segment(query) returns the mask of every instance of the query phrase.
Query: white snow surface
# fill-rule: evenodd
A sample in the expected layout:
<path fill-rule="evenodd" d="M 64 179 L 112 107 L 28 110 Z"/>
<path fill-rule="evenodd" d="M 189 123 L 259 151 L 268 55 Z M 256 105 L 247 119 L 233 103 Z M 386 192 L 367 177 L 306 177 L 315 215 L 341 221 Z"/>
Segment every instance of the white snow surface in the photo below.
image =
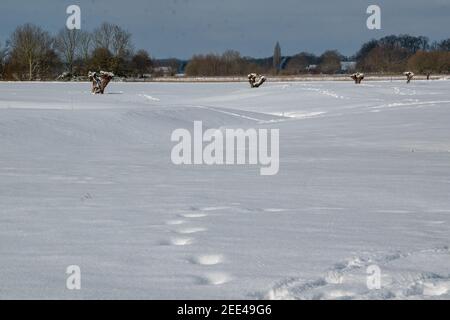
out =
<path fill-rule="evenodd" d="M 268 83 L 258 89 L 251 89 L 244 83 L 111 83 L 105 95 L 91 95 L 89 83 L 0 83 L 0 299 L 51 299 L 450 299 L 450 81 L 393 81 L 368 82 L 358 86 L 350 82 Z M 274 176 L 259 176 L 259 166 L 174 166 L 170 159 L 172 131 L 177 128 L 191 129 L 197 119 L 207 128 L 278 128 L 280 132 L 280 172 Z M 81 290 L 66 290 L 66 267 L 77 264 L 81 269 Z M 371 265 L 378 265 L 382 272 L 381 290 L 368 290 L 366 268 Z"/>

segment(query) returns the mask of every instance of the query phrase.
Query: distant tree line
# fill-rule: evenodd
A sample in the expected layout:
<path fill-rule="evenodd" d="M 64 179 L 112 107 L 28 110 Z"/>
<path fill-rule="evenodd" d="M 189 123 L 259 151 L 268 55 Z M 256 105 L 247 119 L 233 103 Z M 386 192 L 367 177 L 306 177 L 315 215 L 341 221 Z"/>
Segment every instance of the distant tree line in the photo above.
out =
<path fill-rule="evenodd" d="M 358 69 L 366 72 L 379 73 L 384 73 L 401 72 L 407 69 L 419 73 L 446 73 L 450 72 L 450 39 L 430 44 L 428 38 L 424 37 L 415 37 L 407 35 L 391 36 L 385 37 L 379 40 L 373 40 L 364 44 L 356 55 L 357 65 Z"/>
<path fill-rule="evenodd" d="M 131 34 L 119 26 L 105 22 L 92 32 L 76 30 L 63 29 L 54 36 L 38 26 L 31 24 L 27 24 L 17 27 L 3 47 L 0 43 L 0 77 L 7 80 L 25 80 L 54 79 L 64 73 L 67 76 L 86 75 L 89 70 L 106 70 L 111 71 L 120 76 L 133 76 L 138 77 L 151 72 L 153 62 L 148 52 L 144 50 L 134 51 L 131 39 Z"/>
<path fill-rule="evenodd" d="M 378 73 L 386 73 L 401 72 L 408 69 L 414 72 L 427 74 L 432 73 L 450 73 L 450 39 L 430 44 L 428 38 L 424 37 L 415 37 L 407 35 L 396 36 L 392 35 L 365 43 L 356 55 L 357 68 L 365 72 Z"/>
<path fill-rule="evenodd" d="M 240 52 L 229 50 L 220 55 L 218 54 L 194 55 L 186 66 L 185 73 L 189 76 L 239 76 L 255 72 L 262 72 L 262 67 L 253 62 L 248 59 L 241 57 Z"/>
<path fill-rule="evenodd" d="M 279 43 L 276 44 L 273 57 L 258 59 L 247 57 L 241 57 L 239 52 L 230 50 L 221 55 L 219 54 L 194 55 L 187 65 L 185 72 L 187 76 L 240 76 L 253 72 L 276 75 L 277 74 L 285 75 L 307 73 L 336 73 L 340 71 L 341 67 L 341 61 L 345 58 L 336 51 L 328 51 L 319 57 L 308 53 L 304 53 L 291 57 L 285 57 L 281 56 L 281 49 Z M 308 67 L 317 65 L 321 67 L 314 70 L 309 70 Z M 282 66 L 282 61 L 288 61 L 285 67 Z"/>
<path fill-rule="evenodd" d="M 428 38 L 421 36 L 417 37 L 406 35 L 396 36 L 392 35 L 376 40 L 372 40 L 362 45 L 361 49 L 353 56 L 349 57 L 345 57 L 336 51 L 328 51 L 320 56 L 303 52 L 290 58 L 286 68 L 282 73 L 289 74 L 316 73 L 332 74 L 341 72 L 341 67 L 340 63 L 343 61 L 353 61 L 356 63 L 353 71 L 357 70 L 362 72 L 386 74 L 403 72 L 410 69 L 414 72 L 426 74 L 431 73 L 450 73 L 450 39 L 430 44 Z M 311 66 L 316 66 L 312 69 L 307 67 Z"/>
<path fill-rule="evenodd" d="M 406 70 L 424 74 L 439 73 L 450 73 L 450 39 L 432 43 L 425 36 L 393 35 L 364 43 L 354 56 L 345 57 L 336 50 L 329 50 L 320 55 L 304 52 L 291 56 L 282 56 L 281 45 L 277 42 L 272 57 L 262 58 L 242 57 L 238 51 L 229 50 L 221 54 L 212 53 L 195 55 L 185 63 L 175 59 L 158 60 L 152 59 L 146 50 L 134 50 L 131 34 L 120 26 L 105 22 L 91 32 L 63 29 L 54 36 L 34 24 L 27 24 L 17 27 L 4 45 L 0 44 L 0 79 L 9 80 L 44 80 L 64 77 L 69 78 L 86 75 L 91 70 L 109 70 L 122 77 L 141 78 L 149 74 L 156 76 L 175 75 L 181 68 L 187 76 L 240 76 L 255 72 L 267 74 L 295 75 L 302 74 L 332 74 L 355 71 L 385 74 L 402 72 Z M 354 70 L 348 69 L 343 71 L 341 64 L 346 61 Z"/>
<path fill-rule="evenodd" d="M 211 54 L 194 56 L 187 66 L 186 74 L 190 76 L 222 76 L 245 75 L 249 71 L 270 74 L 292 75 L 307 74 L 333 74 L 358 71 L 369 73 L 389 74 L 403 72 L 407 70 L 423 74 L 440 73 L 450 73 L 450 39 L 430 44 L 428 38 L 422 36 L 416 37 L 408 35 L 392 35 L 376 40 L 372 40 L 362 45 L 361 49 L 353 56 L 347 57 L 341 54 L 336 50 L 328 50 L 318 56 L 312 53 L 304 52 L 288 57 L 281 56 L 281 48 L 278 42 L 276 43 L 273 56 L 261 59 L 249 58 L 242 58 L 238 52 L 228 51 L 223 55 Z M 342 62 L 349 62 L 352 67 L 346 70 L 342 70 Z"/>

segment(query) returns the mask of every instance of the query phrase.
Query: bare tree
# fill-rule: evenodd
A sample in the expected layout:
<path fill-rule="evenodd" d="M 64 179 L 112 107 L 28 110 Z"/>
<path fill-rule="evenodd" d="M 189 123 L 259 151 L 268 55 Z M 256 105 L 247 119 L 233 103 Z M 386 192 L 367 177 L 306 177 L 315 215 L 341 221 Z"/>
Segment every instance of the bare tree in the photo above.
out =
<path fill-rule="evenodd" d="M 302 52 L 298 54 L 291 57 L 286 66 L 285 73 L 288 74 L 297 74 L 306 73 L 307 71 L 308 66 L 313 65 L 318 63 L 318 57 L 317 57 L 313 54 L 305 52 Z"/>
<path fill-rule="evenodd" d="M 119 26 L 105 22 L 93 32 L 93 37 L 95 49 L 94 51 L 99 53 L 107 51 L 111 53 L 111 58 L 108 59 L 110 68 L 116 75 L 126 75 L 130 70 L 130 62 L 132 53 L 131 34 Z M 98 51 L 100 49 L 105 49 L 103 50 Z"/>
<path fill-rule="evenodd" d="M 227 50 L 222 54 L 223 68 L 223 73 L 229 75 L 239 75 L 241 71 L 242 67 L 242 59 L 240 53 L 237 51 L 231 50 Z"/>
<path fill-rule="evenodd" d="M 72 74 L 73 72 L 74 63 L 80 44 L 80 31 L 75 29 L 71 30 L 64 28 L 58 34 L 55 40 L 55 47 L 62 56 L 67 68 L 67 71 Z"/>
<path fill-rule="evenodd" d="M 114 32 L 114 25 L 104 22 L 99 27 L 94 30 L 93 37 L 95 48 L 104 48 L 110 50 L 111 52 Z"/>
<path fill-rule="evenodd" d="M 140 76 L 141 78 L 146 73 L 150 73 L 153 63 L 150 56 L 148 52 L 144 50 L 140 50 L 133 56 L 132 60 L 132 64 L 134 69 L 135 74 Z"/>
<path fill-rule="evenodd" d="M 11 44 L 11 54 L 13 58 L 18 64 L 26 66 L 29 81 L 32 80 L 35 74 L 39 73 L 39 68 L 42 67 L 42 63 L 47 59 L 48 54 L 52 49 L 52 45 L 53 41 L 48 32 L 44 31 L 39 27 L 31 24 L 26 24 L 16 28 L 12 35 L 10 40 Z"/>
<path fill-rule="evenodd" d="M 114 56 L 119 58 L 123 58 L 131 53 L 132 49 L 131 38 L 131 33 L 130 33 L 119 26 L 104 22 L 101 26 L 94 30 L 93 37 L 95 49 L 100 48 L 104 48 L 109 50 Z"/>
<path fill-rule="evenodd" d="M 407 67 L 416 72 L 421 73 L 426 75 L 428 80 L 432 72 L 433 73 L 446 73 L 450 72 L 450 52 L 446 51 L 435 51 L 427 52 L 423 51 L 419 51 L 409 59 L 408 62 Z"/>
<path fill-rule="evenodd" d="M 85 61 L 87 61 L 91 52 L 92 47 L 93 43 L 93 36 L 89 32 L 83 31 L 79 31 L 79 38 L 78 55 Z"/>
<path fill-rule="evenodd" d="M 320 63 L 319 67 L 321 72 L 327 74 L 334 74 L 340 71 L 341 67 L 341 62 L 342 58 L 340 54 L 335 50 L 329 50 L 325 52 L 320 56 Z"/>
<path fill-rule="evenodd" d="M 250 73 L 259 72 L 261 68 L 247 59 L 241 57 L 239 52 L 231 50 L 227 50 L 224 54 L 220 55 L 216 54 L 198 55 L 194 55 L 190 60 L 186 67 L 185 71 L 188 76 L 228 76 L 247 75 Z"/>
<path fill-rule="evenodd" d="M 113 33 L 111 46 L 112 46 L 111 50 L 113 54 L 117 57 L 121 57 L 122 58 L 126 56 L 131 53 L 132 49 L 131 40 L 131 33 L 121 28 L 120 26 L 114 25 L 113 28 Z"/>
<path fill-rule="evenodd" d="M 7 51 L 6 48 L 3 47 L 1 43 L 0 44 L 0 78 L 2 78 L 3 74 L 5 59 Z"/>

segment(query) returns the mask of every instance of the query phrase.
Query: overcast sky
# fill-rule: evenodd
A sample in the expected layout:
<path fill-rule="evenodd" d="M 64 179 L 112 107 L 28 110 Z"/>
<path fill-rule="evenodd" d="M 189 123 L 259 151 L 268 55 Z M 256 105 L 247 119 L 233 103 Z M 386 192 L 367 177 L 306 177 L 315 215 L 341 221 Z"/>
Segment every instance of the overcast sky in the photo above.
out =
<path fill-rule="evenodd" d="M 154 57 L 161 58 L 171 57 L 188 58 L 194 53 L 221 52 L 227 49 L 236 49 L 244 55 L 259 57 L 271 56 L 276 41 L 280 42 L 284 56 L 304 51 L 312 52 L 318 54 L 327 49 L 337 49 L 348 56 L 356 52 L 364 41 L 390 34 L 408 33 L 412 35 L 424 35 L 436 40 L 450 38 L 450 0 L 288 0 L 79 0 L 40 0 L 36 1 L 22 0 L 0 0 L 0 41 L 4 43 L 16 26 L 28 22 L 32 22 L 54 33 L 65 26 L 67 5 L 78 4 L 82 11 L 82 29 L 91 30 L 104 21 L 115 22 L 132 33 L 135 48 L 146 48 Z M 368 30 L 366 26 L 367 15 L 366 10 L 369 4 L 378 4 L 382 10 L 382 30 Z"/>

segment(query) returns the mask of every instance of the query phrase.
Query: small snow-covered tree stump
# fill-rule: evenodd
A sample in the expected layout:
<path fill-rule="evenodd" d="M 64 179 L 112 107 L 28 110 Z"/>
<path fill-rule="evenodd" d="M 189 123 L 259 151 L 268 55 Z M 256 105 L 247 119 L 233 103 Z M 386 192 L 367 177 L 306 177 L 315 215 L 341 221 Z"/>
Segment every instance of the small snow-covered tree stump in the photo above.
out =
<path fill-rule="evenodd" d="M 360 84 L 361 82 L 364 78 L 364 74 L 362 73 L 357 72 L 357 73 L 352 74 L 351 77 L 355 82 L 355 84 Z"/>
<path fill-rule="evenodd" d="M 404 72 L 404 74 L 407 78 L 407 83 L 411 83 L 410 82 L 413 78 L 414 77 L 414 73 L 409 71 L 408 72 Z"/>
<path fill-rule="evenodd" d="M 88 75 L 89 79 L 92 83 L 92 91 L 90 91 L 94 94 L 104 94 L 104 92 L 107 86 L 114 76 L 115 75 L 111 72 L 100 71 L 100 73 L 94 72 L 89 71 Z"/>
<path fill-rule="evenodd" d="M 257 88 L 261 86 L 266 80 L 266 77 L 255 73 L 252 73 L 248 75 L 248 78 L 251 88 Z"/>

